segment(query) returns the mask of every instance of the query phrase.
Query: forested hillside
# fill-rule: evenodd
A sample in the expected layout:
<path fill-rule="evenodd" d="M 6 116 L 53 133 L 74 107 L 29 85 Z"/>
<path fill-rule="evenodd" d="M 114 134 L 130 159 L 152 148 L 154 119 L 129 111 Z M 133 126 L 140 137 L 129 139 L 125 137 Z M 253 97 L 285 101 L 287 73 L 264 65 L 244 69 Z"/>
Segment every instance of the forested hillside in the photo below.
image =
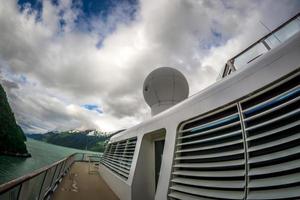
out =
<path fill-rule="evenodd" d="M 28 152 L 26 146 L 24 142 L 26 138 L 22 130 L 18 124 L 16 123 L 14 115 L 7 100 L 7 97 L 5 92 L 2 86 L 0 84 L 0 154 L 10 155 L 17 156 L 22 156 L 27 157 L 31 155 Z"/>
<path fill-rule="evenodd" d="M 76 131 L 54 132 L 50 132 L 43 134 L 27 134 L 27 136 L 31 138 L 49 143 L 67 147 L 75 148 L 85 150 L 95 151 L 99 152 L 103 152 L 104 150 L 104 145 L 106 141 L 107 141 L 110 135 L 105 133 L 98 132 L 94 130 L 87 130 L 85 131 Z"/>

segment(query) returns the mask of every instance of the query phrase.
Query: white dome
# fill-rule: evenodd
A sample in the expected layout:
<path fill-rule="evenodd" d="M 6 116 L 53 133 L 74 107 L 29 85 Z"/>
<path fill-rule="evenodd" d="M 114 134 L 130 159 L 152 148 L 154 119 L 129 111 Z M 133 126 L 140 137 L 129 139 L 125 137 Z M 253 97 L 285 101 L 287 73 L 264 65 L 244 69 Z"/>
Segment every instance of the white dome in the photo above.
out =
<path fill-rule="evenodd" d="M 163 67 L 156 69 L 149 74 L 145 80 L 143 88 L 143 94 L 146 102 L 151 108 L 152 116 L 170 107 L 187 98 L 189 94 L 189 88 L 187 80 L 181 72 L 173 68 L 167 67 Z"/>

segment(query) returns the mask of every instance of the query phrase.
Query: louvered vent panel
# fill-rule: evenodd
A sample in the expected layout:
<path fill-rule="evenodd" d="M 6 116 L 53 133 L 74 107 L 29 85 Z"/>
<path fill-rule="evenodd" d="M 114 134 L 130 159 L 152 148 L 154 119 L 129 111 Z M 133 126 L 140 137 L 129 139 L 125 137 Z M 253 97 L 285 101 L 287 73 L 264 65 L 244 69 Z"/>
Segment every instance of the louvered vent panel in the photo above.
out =
<path fill-rule="evenodd" d="M 101 160 L 101 163 L 120 176 L 125 179 L 127 179 L 129 175 L 131 164 L 135 149 L 137 139 L 136 138 L 132 138 L 130 139 L 121 141 L 109 144 L 108 145 L 105 150 L 105 151 Z"/>
<path fill-rule="evenodd" d="M 249 178 L 248 189 L 249 187 L 248 199 L 255 199 L 259 200 L 270 199 L 300 199 L 300 109 L 300 85 L 299 87 L 300 78 L 298 74 L 263 91 L 242 102 L 241 103 L 245 126 L 246 138 L 248 146 L 249 164 L 249 169 L 248 174 Z"/>
<path fill-rule="evenodd" d="M 245 158 L 243 138 L 241 127 L 240 119 L 236 105 L 231 106 L 196 119 L 189 121 L 181 126 L 178 134 L 172 176 L 170 186 L 169 199 L 191 200 L 202 199 L 243 199 L 245 191 Z"/>

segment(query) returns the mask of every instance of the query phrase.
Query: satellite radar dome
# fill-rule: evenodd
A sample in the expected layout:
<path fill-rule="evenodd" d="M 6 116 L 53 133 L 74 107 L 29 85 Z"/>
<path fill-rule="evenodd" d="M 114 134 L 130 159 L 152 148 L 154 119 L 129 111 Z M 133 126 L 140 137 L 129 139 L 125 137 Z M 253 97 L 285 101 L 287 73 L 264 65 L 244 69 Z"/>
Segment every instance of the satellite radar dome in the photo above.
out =
<path fill-rule="evenodd" d="M 162 67 L 156 69 L 150 73 L 147 77 L 144 82 L 143 88 L 143 92 L 144 98 L 148 105 L 150 106 L 152 115 L 155 115 L 171 107 L 181 101 L 187 98 L 189 94 L 189 88 L 188 83 L 184 75 L 179 71 L 173 68 L 167 67 Z"/>

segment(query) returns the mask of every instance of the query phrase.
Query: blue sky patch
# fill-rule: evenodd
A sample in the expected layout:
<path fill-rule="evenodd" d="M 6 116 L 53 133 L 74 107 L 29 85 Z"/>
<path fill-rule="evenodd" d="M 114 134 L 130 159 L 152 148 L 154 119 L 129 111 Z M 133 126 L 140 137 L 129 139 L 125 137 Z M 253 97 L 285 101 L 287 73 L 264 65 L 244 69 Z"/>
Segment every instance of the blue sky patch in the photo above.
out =
<path fill-rule="evenodd" d="M 217 47 L 222 45 L 229 39 L 225 37 L 224 37 L 222 33 L 214 28 L 211 28 L 211 34 L 209 38 L 204 39 L 200 41 L 199 40 L 199 45 L 200 49 L 204 50 L 208 50 L 212 48 L 213 47 Z"/>
<path fill-rule="evenodd" d="M 85 105 L 81 105 L 81 107 L 87 109 L 85 110 L 95 111 L 99 113 L 99 114 L 103 113 L 103 112 L 98 105 L 94 104 L 83 104 Z"/>
<path fill-rule="evenodd" d="M 96 16 L 100 16 L 105 20 L 106 20 L 116 6 L 120 4 L 125 4 L 129 5 L 130 8 L 127 13 L 129 17 L 129 18 L 133 20 L 138 7 L 138 0 L 73 0 L 72 3 L 72 7 L 75 8 L 79 9 L 82 11 L 82 15 L 79 17 L 82 18 L 76 21 L 78 22 L 83 19 L 88 19 Z M 43 4 L 42 0 L 18 0 L 18 4 L 21 12 L 22 11 L 27 7 L 25 6 L 29 6 L 40 14 L 42 10 L 43 6 Z M 59 6 L 59 0 L 51 0 L 52 4 L 57 6 L 58 4 Z"/>
<path fill-rule="evenodd" d="M 26 76 L 21 74 L 19 77 L 19 81 L 18 82 L 23 85 L 26 85 L 24 84 L 28 83 L 27 77 Z"/>
<path fill-rule="evenodd" d="M 111 34 L 115 31 L 118 24 L 123 23 L 127 24 L 134 20 L 136 16 L 139 6 L 138 0 L 72 0 L 72 9 L 80 10 L 80 13 L 74 21 L 76 25 L 75 29 L 84 32 L 89 32 L 94 31 L 96 27 L 92 23 L 93 20 L 99 20 L 105 23 L 109 22 L 108 26 L 102 30 L 95 30 L 99 36 L 99 41 L 95 44 L 96 48 L 100 49 L 103 45 L 102 43 L 106 36 Z M 22 13 L 27 7 L 30 13 L 36 12 L 36 21 L 42 21 L 43 0 L 18 0 L 19 9 Z M 58 23 L 60 27 L 59 32 L 62 31 L 63 33 L 66 22 L 63 18 L 65 10 L 59 10 L 59 16 L 60 18 Z M 111 22 L 110 16 L 113 16 L 117 8 L 121 8 L 122 15 L 116 17 Z M 61 0 L 50 0 L 54 6 L 58 6 Z"/>

